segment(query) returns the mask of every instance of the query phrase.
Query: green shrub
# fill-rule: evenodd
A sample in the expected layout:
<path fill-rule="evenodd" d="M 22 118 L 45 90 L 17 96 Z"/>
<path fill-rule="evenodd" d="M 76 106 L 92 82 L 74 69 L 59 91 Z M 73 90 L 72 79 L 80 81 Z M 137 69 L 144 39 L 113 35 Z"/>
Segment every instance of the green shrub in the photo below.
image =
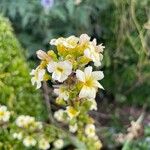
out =
<path fill-rule="evenodd" d="M 44 109 L 41 94 L 40 96 L 39 92 L 35 91 L 35 87 L 32 87 L 30 80 L 29 69 L 28 65 L 23 55 L 23 50 L 18 41 L 14 35 L 9 21 L 1 16 L 0 17 L 0 103 L 6 105 L 12 110 L 19 114 L 27 114 L 35 116 L 40 119 L 44 114 Z"/>

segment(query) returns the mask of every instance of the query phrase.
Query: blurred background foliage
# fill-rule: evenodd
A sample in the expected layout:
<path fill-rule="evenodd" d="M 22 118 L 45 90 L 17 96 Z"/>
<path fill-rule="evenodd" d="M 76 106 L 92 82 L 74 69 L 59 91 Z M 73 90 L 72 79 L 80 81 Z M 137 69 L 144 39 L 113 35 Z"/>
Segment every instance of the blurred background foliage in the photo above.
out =
<path fill-rule="evenodd" d="M 43 4 L 43 0 L 29 1 L 31 0 L 1 0 L 0 7 L 0 12 L 2 13 L 10 19 L 15 30 L 15 32 L 22 45 L 28 50 L 28 59 L 32 60 L 35 59 L 35 51 L 39 49 L 49 49 L 49 40 L 55 37 L 72 35 L 73 34 L 78 36 L 82 33 L 86 33 L 93 37 L 97 38 L 98 42 L 102 42 L 106 46 L 104 60 L 103 69 L 105 73 L 104 88 L 105 86 L 105 95 L 114 99 L 120 103 L 126 103 L 138 105 L 150 104 L 150 91 L 149 93 L 150 85 L 150 60 L 150 32 L 149 28 L 150 0 L 85 0 L 53 0 L 47 1 Z"/>
<path fill-rule="evenodd" d="M 18 114 L 26 114 L 35 116 L 39 119 L 43 119 L 44 117 L 45 111 L 44 106 L 41 100 L 42 97 L 40 93 L 37 91 L 35 89 L 31 84 L 29 72 L 29 66 L 26 61 L 23 54 L 23 50 L 15 36 L 13 34 L 12 29 L 8 20 L 3 18 L 4 17 L 0 16 L 0 103 L 8 106 L 8 108 L 14 111 Z"/>
<path fill-rule="evenodd" d="M 50 39 L 62 36 L 69 36 L 73 34 L 77 36 L 83 33 L 87 33 L 93 38 L 97 38 L 99 43 L 104 43 L 105 47 L 104 58 L 102 69 L 105 73 L 105 77 L 102 84 L 105 88 L 104 92 L 99 92 L 97 99 L 107 99 L 109 105 L 113 103 L 117 107 L 126 105 L 129 106 L 141 106 L 146 105 L 150 108 L 150 0 L 46 0 L 0 0 L 0 13 L 9 18 L 18 40 L 25 49 L 22 49 L 16 38 L 12 33 L 8 20 L 0 18 L 0 98 L 1 96 L 0 102 L 7 105 L 11 108 L 15 109 L 18 113 L 29 114 L 36 116 L 39 118 L 45 116 L 40 94 L 34 90 L 34 87 L 31 87 L 29 73 L 29 64 L 26 64 L 26 60 L 23 55 L 26 55 L 27 61 L 32 62 L 33 66 L 37 61 L 35 54 L 36 50 L 41 49 L 46 50 L 50 49 L 49 43 Z M 145 137 L 143 137 L 129 145 L 129 150 L 145 150 L 149 149 L 150 127 L 146 126 L 144 131 L 145 133 Z M 116 132 L 121 131 L 122 126 L 118 122 L 116 113 L 110 111 L 115 119 L 111 118 L 112 122 L 111 123 L 112 128 L 109 129 L 112 134 Z M 113 149 L 114 142 L 109 139 L 113 138 L 106 137 L 108 138 L 103 142 L 108 141 L 109 149 Z M 102 105 L 100 101 L 98 105 Z M 127 116 L 130 121 L 132 119 Z M 107 108 L 108 105 L 103 109 Z M 117 131 L 113 130 L 118 129 Z"/>

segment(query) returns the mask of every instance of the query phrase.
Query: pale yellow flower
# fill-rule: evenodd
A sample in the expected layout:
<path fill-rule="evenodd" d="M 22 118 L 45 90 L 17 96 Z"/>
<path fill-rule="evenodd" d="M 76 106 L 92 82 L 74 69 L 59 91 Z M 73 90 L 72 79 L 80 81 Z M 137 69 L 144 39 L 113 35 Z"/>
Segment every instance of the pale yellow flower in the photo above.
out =
<path fill-rule="evenodd" d="M 95 49 L 91 44 L 86 50 L 85 48 L 84 54 L 85 56 L 93 61 L 95 66 L 97 67 L 101 65 L 101 61 L 103 57 L 103 55 L 95 51 Z"/>
<path fill-rule="evenodd" d="M 70 119 L 71 119 L 79 115 L 80 112 L 76 110 L 76 109 L 71 106 L 68 106 L 66 110 L 67 113 Z"/>
<path fill-rule="evenodd" d="M 41 138 L 38 144 L 39 149 L 44 150 L 46 150 L 50 148 L 50 144 L 49 143 L 46 139 L 42 138 L 42 140 Z"/>
<path fill-rule="evenodd" d="M 66 112 L 62 109 L 57 110 L 59 111 L 55 111 L 54 116 L 54 117 L 57 121 L 64 122 L 64 112 Z"/>
<path fill-rule="evenodd" d="M 7 107 L 5 106 L 1 106 L 0 104 L 0 122 L 8 122 L 10 118 L 10 113 L 11 112 L 7 111 Z"/>
<path fill-rule="evenodd" d="M 62 149 L 63 145 L 64 145 L 64 141 L 61 139 L 59 139 L 55 141 L 54 142 L 53 144 L 56 149 Z"/>
<path fill-rule="evenodd" d="M 88 124 L 87 126 L 86 124 L 85 130 L 85 134 L 89 137 L 95 137 L 96 133 L 95 135 L 95 126 L 92 124 Z"/>
<path fill-rule="evenodd" d="M 50 42 L 51 45 L 57 45 L 55 46 L 60 45 L 61 45 L 67 48 L 75 48 L 76 47 L 79 40 L 80 39 L 74 36 L 69 36 L 71 37 L 65 38 L 62 37 L 57 39 L 52 39 Z"/>
<path fill-rule="evenodd" d="M 90 41 L 88 47 L 84 50 L 84 54 L 85 56 L 93 61 L 95 66 L 97 66 L 97 67 L 101 65 L 101 62 L 103 58 L 103 55 L 100 53 L 102 53 L 104 48 L 106 47 L 102 46 L 102 44 L 98 45 L 97 44 L 96 39 L 94 39 L 91 43 Z"/>
<path fill-rule="evenodd" d="M 26 147 L 35 146 L 37 142 L 36 141 L 33 137 L 29 136 L 28 135 L 25 139 L 24 137 L 23 143 Z"/>
<path fill-rule="evenodd" d="M 59 96 L 60 99 L 65 99 L 63 100 L 67 101 L 69 97 L 69 92 L 62 86 L 58 87 L 60 88 L 54 89 L 54 93 Z"/>
<path fill-rule="evenodd" d="M 69 130 L 70 132 L 75 133 L 76 132 L 78 128 L 77 124 L 73 124 L 75 125 L 69 125 Z"/>
<path fill-rule="evenodd" d="M 97 140 L 94 144 L 97 150 L 100 150 L 102 147 L 102 142 L 99 140 Z"/>
<path fill-rule="evenodd" d="M 41 83 L 44 79 L 45 71 L 46 73 L 45 69 L 40 69 L 38 66 L 37 68 L 32 70 L 30 74 L 31 75 L 33 76 L 31 80 L 33 86 L 34 85 L 36 84 L 36 88 L 39 89 L 41 87 Z"/>
<path fill-rule="evenodd" d="M 19 116 L 16 120 L 16 124 L 18 127 L 27 128 L 30 126 L 30 128 L 32 124 L 33 126 L 35 123 L 35 118 L 33 117 L 23 115 Z"/>
<path fill-rule="evenodd" d="M 22 132 L 16 133 L 17 132 L 13 133 L 13 138 L 16 139 L 20 140 L 24 137 L 23 136 Z"/>
<path fill-rule="evenodd" d="M 48 71 L 51 73 L 52 73 L 52 79 L 57 80 L 60 82 L 61 82 L 65 81 L 72 72 L 72 66 L 71 62 L 66 60 L 67 61 L 57 62 L 50 62 L 47 66 Z"/>
<path fill-rule="evenodd" d="M 103 89 L 102 85 L 97 81 L 100 80 L 104 77 L 104 75 L 102 71 L 96 71 L 92 72 L 92 67 L 90 66 L 88 67 L 86 67 L 84 71 L 84 72 L 80 70 L 78 70 L 76 71 L 76 75 L 78 79 L 78 80 L 82 82 L 82 88 L 79 94 L 79 97 L 82 98 L 95 98 L 96 96 L 96 92 L 98 87 L 99 88 Z"/>

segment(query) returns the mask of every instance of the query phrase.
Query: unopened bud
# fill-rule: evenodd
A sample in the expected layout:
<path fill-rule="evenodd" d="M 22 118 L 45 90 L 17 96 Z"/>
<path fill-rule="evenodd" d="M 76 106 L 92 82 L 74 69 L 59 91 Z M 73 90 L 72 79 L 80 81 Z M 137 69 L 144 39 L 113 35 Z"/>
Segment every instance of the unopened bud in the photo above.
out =
<path fill-rule="evenodd" d="M 51 60 L 50 56 L 46 55 L 48 54 L 44 52 L 45 51 L 39 50 L 36 52 L 38 58 L 42 60 L 50 61 Z"/>

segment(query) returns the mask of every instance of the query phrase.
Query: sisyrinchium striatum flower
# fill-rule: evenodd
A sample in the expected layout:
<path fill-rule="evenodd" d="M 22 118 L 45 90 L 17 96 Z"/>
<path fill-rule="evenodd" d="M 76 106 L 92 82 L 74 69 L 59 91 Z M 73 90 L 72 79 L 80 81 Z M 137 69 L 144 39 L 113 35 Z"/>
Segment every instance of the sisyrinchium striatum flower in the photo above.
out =
<path fill-rule="evenodd" d="M 75 133 L 78 139 L 83 142 L 86 146 L 88 150 L 99 150 L 102 146 L 101 142 L 96 134 L 96 131 L 94 123 L 94 119 L 90 117 L 91 116 L 87 113 L 91 110 L 97 110 L 97 104 L 95 99 L 96 97 L 96 92 L 100 89 L 104 89 L 102 85 L 98 82 L 104 78 L 103 71 L 96 71 L 97 67 L 101 66 L 103 57 L 103 49 L 105 48 L 102 44 L 98 45 L 96 39 L 91 40 L 91 38 L 86 34 L 82 34 L 80 37 L 72 36 L 66 38 L 62 37 L 56 39 L 52 39 L 49 44 L 56 47 L 55 51 L 51 50 L 47 52 L 40 50 L 37 51 L 37 57 L 41 60 L 40 65 L 36 69 L 31 72 L 32 78 L 32 85 L 36 84 L 37 88 L 41 88 L 41 82 L 51 80 L 54 88 L 54 92 L 57 96 L 56 101 L 57 105 L 60 105 L 61 109 L 58 109 L 54 114 L 54 118 L 59 122 L 66 125 L 68 124 L 68 129 L 71 133 Z M 61 149 L 61 145 L 64 145 L 61 138 L 54 142 L 53 146 L 58 149 Z M 41 140 L 41 147 L 50 147 L 47 143 Z M 92 67 L 92 63 L 93 63 L 95 67 Z M 86 144 L 90 142 L 92 144 Z"/>

